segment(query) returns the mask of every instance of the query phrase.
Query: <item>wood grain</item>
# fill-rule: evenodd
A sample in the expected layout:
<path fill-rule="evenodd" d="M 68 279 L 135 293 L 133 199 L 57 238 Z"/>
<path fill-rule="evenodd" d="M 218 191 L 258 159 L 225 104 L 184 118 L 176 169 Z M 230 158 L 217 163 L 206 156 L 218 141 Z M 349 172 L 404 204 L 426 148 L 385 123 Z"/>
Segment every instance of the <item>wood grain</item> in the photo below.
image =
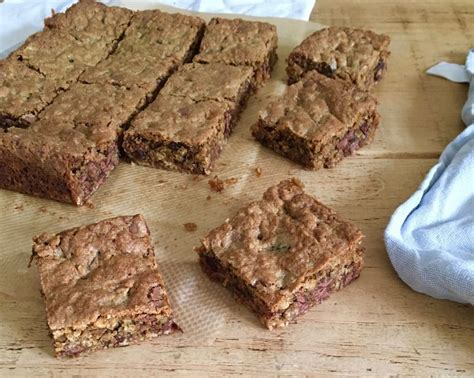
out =
<path fill-rule="evenodd" d="M 94 198 L 95 209 L 77 208 L 4 191 L 0 193 L 0 199 L 5 206 L 0 216 L 0 375 L 227 375 L 309 375 L 337 373 L 347 375 L 474 375 L 474 312 L 471 306 L 433 299 L 413 291 L 400 281 L 390 265 L 383 243 L 383 231 L 393 210 L 413 192 L 447 143 L 462 130 L 459 112 L 466 96 L 466 87 L 428 76 L 423 73 L 426 68 L 442 59 L 461 63 L 473 39 L 474 10 L 470 0 L 422 1 L 356 0 L 319 0 L 311 20 L 324 24 L 368 27 L 391 35 L 393 53 L 386 79 L 377 89 L 383 121 L 374 143 L 331 170 L 309 172 L 261 147 L 250 138 L 248 129 L 256 112 L 267 99 L 263 90 L 247 111 L 246 122 L 241 122 L 219 161 L 217 172 L 221 177 L 239 177 L 239 182 L 221 194 L 210 193 L 206 178 L 195 181 L 188 176 L 121 164 Z M 360 279 L 305 315 L 299 322 L 286 329 L 269 332 L 261 327 L 253 314 L 237 304 L 217 286 L 212 289 L 224 298 L 223 304 L 229 315 L 224 327 L 211 337 L 199 339 L 185 334 L 175 337 L 162 337 L 150 343 L 99 353 L 78 360 L 56 360 L 52 356 L 36 269 L 27 269 L 32 235 L 46 230 L 55 231 L 121 213 L 142 212 L 148 221 L 155 241 L 159 259 L 173 251 L 190 251 L 204 232 L 234 213 L 243 203 L 258 198 L 267 186 L 291 175 L 301 177 L 310 192 L 361 227 L 366 235 L 367 265 Z M 193 233 L 185 233 L 182 224 L 195 221 L 199 229 Z M 282 75 L 285 55 L 283 50 L 275 75 Z M 255 167 L 261 167 L 262 177 L 255 177 Z"/>

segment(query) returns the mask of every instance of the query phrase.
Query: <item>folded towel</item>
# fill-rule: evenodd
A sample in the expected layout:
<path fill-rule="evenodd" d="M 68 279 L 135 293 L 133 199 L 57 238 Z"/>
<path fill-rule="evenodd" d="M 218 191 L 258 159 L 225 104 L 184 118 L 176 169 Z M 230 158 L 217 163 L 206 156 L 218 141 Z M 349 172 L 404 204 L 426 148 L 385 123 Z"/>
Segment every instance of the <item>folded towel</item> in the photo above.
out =
<path fill-rule="evenodd" d="M 400 278 L 416 291 L 430 295 L 436 298 L 453 300 L 458 302 L 474 304 L 474 50 L 470 50 L 465 66 L 451 64 L 443 62 L 429 69 L 426 73 L 443 77 L 453 81 L 470 83 L 468 100 L 463 108 L 462 117 L 468 127 L 449 144 L 443 152 L 438 162 L 430 171 L 416 192 L 395 211 L 385 231 L 385 243 L 391 261 Z"/>
<path fill-rule="evenodd" d="M 0 58 L 6 57 L 9 53 L 20 45 L 27 37 L 43 28 L 43 19 L 51 15 L 51 10 L 61 13 L 78 0 L 49 0 L 33 2 L 29 0 L 6 0 L 0 6 Z M 178 8 L 201 12 L 216 13 L 231 13 L 265 17 L 279 17 L 308 20 L 316 0 L 284 0 L 280 1 L 268 0 L 146 0 L 153 5 L 161 3 Z M 121 6 L 134 5 L 132 0 L 101 0 L 104 4 Z"/>

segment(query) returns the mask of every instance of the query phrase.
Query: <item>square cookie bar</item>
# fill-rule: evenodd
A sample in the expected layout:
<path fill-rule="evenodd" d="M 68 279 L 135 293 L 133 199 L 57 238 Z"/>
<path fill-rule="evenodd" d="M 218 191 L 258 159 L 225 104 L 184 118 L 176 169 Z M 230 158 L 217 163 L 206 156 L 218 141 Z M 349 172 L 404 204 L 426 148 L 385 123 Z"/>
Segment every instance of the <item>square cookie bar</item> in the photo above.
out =
<path fill-rule="evenodd" d="M 124 134 L 123 149 L 132 160 L 138 164 L 143 165 L 195 174 L 209 174 L 227 139 L 250 93 L 252 70 L 248 67 L 236 67 L 220 63 L 204 64 L 193 63 L 184 66 L 168 80 L 156 99 L 132 121 L 131 126 Z"/>
<path fill-rule="evenodd" d="M 261 111 L 257 123 L 252 126 L 252 134 L 259 142 L 280 154 L 302 165 L 307 169 L 316 170 L 323 167 L 330 168 L 345 157 L 350 155 L 356 150 L 372 141 L 379 122 L 380 117 L 376 110 L 377 101 L 370 93 L 346 82 L 331 79 L 312 70 L 300 81 L 288 87 L 285 93 L 269 105 L 265 110 Z"/>
<path fill-rule="evenodd" d="M 302 185 L 297 179 L 284 181 L 268 189 L 263 195 L 263 199 L 252 203 L 238 212 L 234 217 L 210 232 L 202 241 L 202 245 L 196 249 L 203 271 L 212 279 L 224 285 L 244 304 L 257 313 L 262 323 L 270 329 L 286 326 L 309 309 L 312 305 L 318 304 L 333 292 L 342 288 L 358 277 L 362 268 L 364 251 L 360 244 L 363 236 L 357 227 L 346 221 L 312 197 L 304 193 Z"/>
<path fill-rule="evenodd" d="M 262 22 L 248 21 L 240 19 L 227 19 L 218 17 L 211 19 L 208 25 L 202 41 L 199 54 L 194 59 L 195 62 L 204 63 L 213 63 L 218 62 L 238 66 L 244 65 L 252 67 L 254 71 L 253 86 L 258 87 L 263 86 L 264 82 L 270 78 L 271 71 L 277 59 L 276 49 L 278 40 L 276 27 L 271 24 Z"/>
<path fill-rule="evenodd" d="M 42 290 L 46 307 L 47 322 L 54 341 L 54 348 L 57 356 L 72 357 L 95 350 L 128 345 L 163 334 L 168 334 L 180 329 L 173 320 L 173 316 L 163 282 L 155 260 L 155 255 L 149 231 L 144 219 L 141 215 L 118 217 L 55 234 L 42 234 L 34 238 L 33 253 L 39 272 Z"/>
<path fill-rule="evenodd" d="M 363 89 L 369 89 L 382 79 L 387 67 L 387 61 L 390 54 L 388 50 L 390 39 L 387 35 L 377 34 L 369 30 L 356 29 L 344 27 L 331 27 L 314 32 L 308 37 L 289 54 L 287 67 L 288 81 L 291 84 L 301 79 L 306 72 L 314 70 L 329 77 L 340 79 L 354 84 Z"/>

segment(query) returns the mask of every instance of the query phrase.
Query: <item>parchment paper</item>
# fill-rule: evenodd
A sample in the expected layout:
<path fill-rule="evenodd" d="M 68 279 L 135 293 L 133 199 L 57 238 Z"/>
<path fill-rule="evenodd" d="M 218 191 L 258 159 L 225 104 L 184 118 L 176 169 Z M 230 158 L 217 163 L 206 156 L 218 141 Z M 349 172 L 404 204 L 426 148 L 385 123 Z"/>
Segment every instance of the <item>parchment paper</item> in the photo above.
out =
<path fill-rule="evenodd" d="M 158 263 L 162 272 L 178 322 L 184 330 L 183 337 L 198 338 L 202 342 L 213 339 L 225 323 L 229 315 L 239 306 L 223 288 L 212 282 L 201 272 L 193 246 L 198 246 L 200 238 L 230 217 L 242 206 L 252 200 L 259 198 L 267 187 L 286 177 L 303 175 L 310 178 L 315 173 L 302 171 L 300 167 L 264 148 L 251 137 L 249 128 L 257 118 L 257 113 L 269 100 L 272 95 L 280 94 L 286 86 L 285 60 L 289 52 L 310 33 L 318 29 L 319 25 L 302 21 L 279 19 L 261 19 L 277 25 L 279 37 L 278 60 L 271 79 L 264 88 L 251 98 L 235 130 L 217 163 L 216 169 L 211 177 L 196 177 L 184 174 L 120 163 L 103 187 L 92 197 L 93 207 L 76 207 L 0 189 L 0 295 L 10 298 L 14 296 L 19 301 L 34 301 L 39 309 L 43 307 L 36 267 L 27 268 L 32 244 L 31 237 L 42 232 L 56 232 L 119 215 L 144 214 L 154 241 Z M 229 186 L 220 194 L 211 191 L 207 181 L 215 175 L 222 179 L 237 178 L 237 183 Z M 137 1 L 122 1 L 121 5 L 134 9 L 149 9 L 151 4 Z M 193 232 L 186 231 L 183 225 L 189 222 L 197 223 L 198 229 Z M 163 11 L 178 11 L 169 7 L 159 6 Z M 262 169 L 262 175 L 258 178 L 255 171 L 258 167 Z M 214 15 L 198 14 L 208 20 Z M 229 18 L 238 17 L 257 20 L 249 17 L 228 15 Z M 16 330 L 12 328 L 9 332 L 14 337 Z M 306 178 L 302 177 L 306 184 L 310 184 Z"/>

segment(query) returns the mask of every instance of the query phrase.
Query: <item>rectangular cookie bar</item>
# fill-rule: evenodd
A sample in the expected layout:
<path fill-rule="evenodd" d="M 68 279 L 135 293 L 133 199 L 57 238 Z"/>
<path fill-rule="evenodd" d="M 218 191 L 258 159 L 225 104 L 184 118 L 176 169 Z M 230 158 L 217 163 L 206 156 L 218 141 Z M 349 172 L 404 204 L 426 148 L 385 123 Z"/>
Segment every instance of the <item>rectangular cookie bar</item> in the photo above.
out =
<path fill-rule="evenodd" d="M 376 110 L 377 101 L 370 93 L 346 82 L 331 79 L 312 70 L 300 81 L 288 87 L 285 93 L 274 101 L 264 110 L 260 112 L 259 119 L 252 127 L 252 134 L 258 141 L 281 155 L 290 159 L 302 165 L 307 169 L 316 170 L 323 167 L 330 168 L 345 157 L 350 155 L 356 150 L 372 141 L 379 122 L 380 117 Z"/>
<path fill-rule="evenodd" d="M 38 268 L 45 305 L 48 326 L 54 341 L 54 350 L 58 357 L 73 357 L 96 350 L 129 345 L 164 334 L 169 334 L 180 329 L 173 320 L 173 315 L 161 275 L 155 260 L 155 254 L 149 231 L 144 219 L 141 215 L 118 217 L 101 221 L 97 223 L 64 231 L 57 234 L 42 234 L 34 238 L 33 255 Z"/>
<path fill-rule="evenodd" d="M 264 194 L 262 200 L 254 202 L 239 211 L 235 216 L 207 234 L 200 247 L 196 249 L 202 269 L 212 279 L 224 285 L 244 304 L 257 313 L 262 323 L 270 329 L 286 326 L 308 310 L 312 306 L 327 298 L 331 293 L 344 287 L 358 277 L 362 268 L 364 251 L 360 244 L 363 236 L 357 227 L 342 219 L 331 210 L 312 197 L 304 193 L 303 186 L 297 179 L 281 181 L 278 185 L 269 188 Z"/>
<path fill-rule="evenodd" d="M 132 121 L 131 126 L 124 135 L 123 149 L 132 160 L 138 164 L 143 165 L 195 174 L 209 174 L 213 167 L 214 162 L 219 155 L 249 95 L 253 71 L 247 67 L 236 67 L 224 64 L 216 63 L 214 64 L 189 64 L 184 66 L 168 80 L 156 99 Z"/>
<path fill-rule="evenodd" d="M 271 24 L 263 22 L 249 21 L 238 19 L 228 19 L 216 17 L 211 20 L 208 25 L 202 41 L 199 54 L 194 58 L 194 62 L 205 63 L 219 62 L 237 66 L 243 65 L 252 67 L 254 71 L 253 86 L 255 88 L 263 86 L 264 82 L 270 78 L 271 71 L 277 59 L 277 54 L 276 52 L 278 40 L 276 27 Z"/>
<path fill-rule="evenodd" d="M 205 22 L 201 18 L 186 15 L 165 13 L 157 10 L 148 10 L 135 13 L 129 26 L 113 54 L 94 67 L 89 68 L 80 78 L 81 81 L 92 83 L 110 83 L 116 85 L 121 85 L 129 88 L 137 86 L 146 90 L 151 98 L 165 81 L 180 65 L 190 61 L 197 51 L 205 28 Z"/>
<path fill-rule="evenodd" d="M 46 106 L 51 103 L 58 93 L 58 83 L 52 80 L 49 80 L 39 73 L 29 68 L 21 62 L 11 59 L 0 60 L 0 132 L 4 129 L 15 126 L 20 127 L 27 127 Z"/>
<path fill-rule="evenodd" d="M 287 71 L 289 84 L 296 82 L 302 78 L 306 72 L 315 70 L 324 75 L 352 83 L 363 89 L 370 89 L 381 80 L 387 67 L 387 61 L 390 54 L 388 50 L 390 39 L 387 35 L 377 34 L 372 31 L 345 27 L 331 27 L 317 31 L 309 36 L 291 52 L 287 60 L 288 64 Z"/>
<path fill-rule="evenodd" d="M 7 189 L 65 202 L 81 205 L 100 187 L 118 162 L 118 150 L 117 143 L 121 126 L 127 123 L 132 115 L 140 108 L 143 95 L 138 89 L 131 90 L 110 85 L 93 85 L 76 83 L 68 90 L 58 95 L 53 103 L 38 115 L 39 120 L 33 122 L 27 128 L 11 127 L 0 134 L 0 187 Z"/>
<path fill-rule="evenodd" d="M 94 66 L 109 55 L 115 48 L 129 24 L 133 12 L 125 8 L 109 7 L 92 0 L 82 0 L 70 8 L 64 13 L 55 14 L 51 17 L 45 20 L 45 29 L 30 36 L 20 48 L 12 52 L 10 56 L 23 62 L 30 67 L 43 74 L 49 79 L 55 79 L 64 84 L 76 81 L 80 74 L 88 67 Z"/>

